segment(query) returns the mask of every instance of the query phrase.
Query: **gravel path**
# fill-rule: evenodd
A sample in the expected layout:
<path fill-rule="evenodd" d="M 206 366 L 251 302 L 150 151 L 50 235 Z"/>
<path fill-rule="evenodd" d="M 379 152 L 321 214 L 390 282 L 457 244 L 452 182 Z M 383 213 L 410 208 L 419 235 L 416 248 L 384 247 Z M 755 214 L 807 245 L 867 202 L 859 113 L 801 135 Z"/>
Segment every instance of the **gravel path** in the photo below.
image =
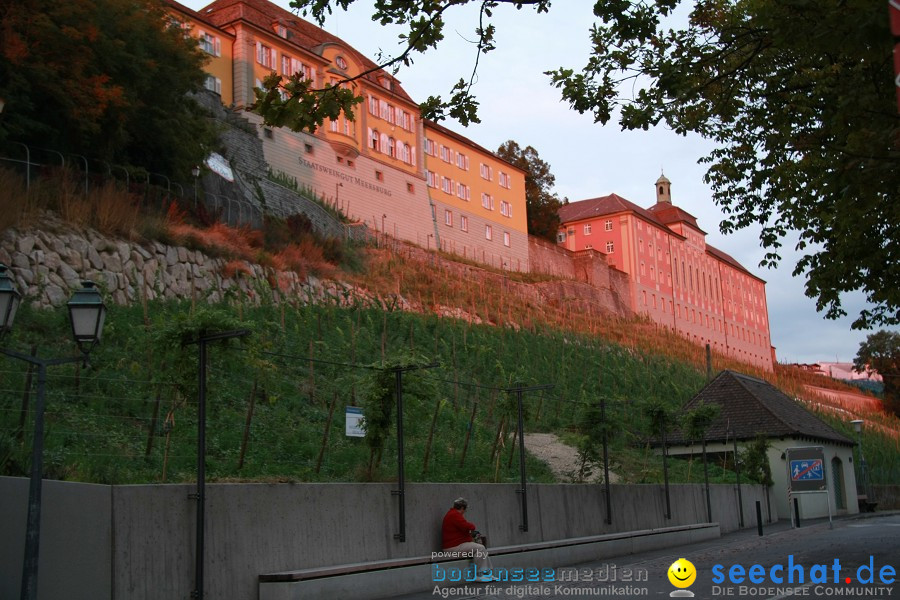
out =
<path fill-rule="evenodd" d="M 560 482 L 570 482 L 574 481 L 580 465 L 577 449 L 561 442 L 555 434 L 547 433 L 525 433 L 525 443 L 527 451 L 541 460 L 547 463 Z M 590 483 L 602 482 L 602 468 L 596 468 L 594 473 L 589 479 Z M 611 471 L 610 476 L 611 483 L 617 483 L 619 477 Z"/>

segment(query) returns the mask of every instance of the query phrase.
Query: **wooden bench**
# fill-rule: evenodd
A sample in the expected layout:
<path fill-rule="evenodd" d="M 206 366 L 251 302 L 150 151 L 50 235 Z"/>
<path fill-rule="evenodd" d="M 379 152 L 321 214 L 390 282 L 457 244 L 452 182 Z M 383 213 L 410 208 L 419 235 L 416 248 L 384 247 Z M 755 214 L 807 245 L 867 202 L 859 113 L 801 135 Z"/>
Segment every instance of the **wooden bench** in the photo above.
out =
<path fill-rule="evenodd" d="M 858 497 L 858 504 L 860 512 L 874 512 L 878 502 L 869 502 L 867 495 L 861 494 Z"/>

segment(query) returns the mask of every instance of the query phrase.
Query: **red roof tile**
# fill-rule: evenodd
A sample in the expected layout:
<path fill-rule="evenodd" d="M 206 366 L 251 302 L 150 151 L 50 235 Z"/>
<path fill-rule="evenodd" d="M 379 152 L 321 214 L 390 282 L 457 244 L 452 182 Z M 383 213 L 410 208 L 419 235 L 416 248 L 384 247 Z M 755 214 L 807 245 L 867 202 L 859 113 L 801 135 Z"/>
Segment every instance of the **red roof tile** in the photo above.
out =
<path fill-rule="evenodd" d="M 854 442 L 831 427 L 773 385 L 763 380 L 726 369 L 702 389 L 682 409 L 682 413 L 705 404 L 719 405 L 719 413 L 708 429 L 706 436 L 707 442 L 728 440 L 735 437 L 739 440 L 751 440 L 760 435 L 770 438 L 777 437 L 796 437 L 851 446 Z M 675 431 L 667 438 L 670 444 L 680 444 L 688 442 L 682 432 Z"/>
<path fill-rule="evenodd" d="M 698 225 L 695 217 L 686 211 L 676 206 L 669 202 L 659 202 L 648 209 L 648 212 L 656 215 L 659 220 L 666 224 L 678 222 L 686 222 L 699 231 L 706 234 Z"/>
<path fill-rule="evenodd" d="M 320 54 L 315 50 L 324 44 L 338 44 L 347 50 L 362 66 L 363 70 L 378 69 L 378 65 L 340 38 L 331 34 L 291 12 L 281 8 L 267 0 L 216 0 L 198 12 L 211 22 L 221 27 L 239 20 L 243 20 L 261 29 L 275 34 L 273 27 L 276 23 L 285 27 L 289 33 L 286 41 L 313 53 Z M 396 79 L 383 70 L 379 69 L 365 76 L 367 80 L 386 92 L 390 92 L 406 101 L 414 103 Z M 389 77 L 395 84 L 392 90 L 386 90 L 378 83 L 378 77 Z"/>
<path fill-rule="evenodd" d="M 570 222 L 599 217 L 610 214 L 630 211 L 657 226 L 674 235 L 679 235 L 672 231 L 660 220 L 653 214 L 624 198 L 614 193 L 606 196 L 569 203 L 562 206 L 558 212 L 562 226 Z"/>

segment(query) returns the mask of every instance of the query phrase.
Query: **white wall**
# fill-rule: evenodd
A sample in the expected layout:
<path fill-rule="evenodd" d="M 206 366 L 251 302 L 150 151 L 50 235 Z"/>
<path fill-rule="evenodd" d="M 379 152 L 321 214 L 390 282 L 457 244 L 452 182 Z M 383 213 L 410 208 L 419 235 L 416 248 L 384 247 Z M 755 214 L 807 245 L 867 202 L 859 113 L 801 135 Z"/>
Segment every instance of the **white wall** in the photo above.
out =
<path fill-rule="evenodd" d="M 855 465 L 853 458 L 852 446 L 841 446 L 834 444 L 825 444 L 791 438 L 781 440 L 771 440 L 772 445 L 769 451 L 769 458 L 774 482 L 773 497 L 777 503 L 778 514 L 790 519 L 788 492 L 789 478 L 786 457 L 782 458 L 787 448 L 818 446 L 824 447 L 826 468 L 827 498 L 830 503 L 832 514 L 854 514 L 859 513 L 856 490 Z M 814 494 L 798 494 L 801 520 L 828 516 L 828 507 L 825 493 Z M 846 508 L 838 509 L 839 502 L 836 497 L 836 484 L 831 462 L 834 457 L 840 458 L 843 474 L 843 503 Z"/>

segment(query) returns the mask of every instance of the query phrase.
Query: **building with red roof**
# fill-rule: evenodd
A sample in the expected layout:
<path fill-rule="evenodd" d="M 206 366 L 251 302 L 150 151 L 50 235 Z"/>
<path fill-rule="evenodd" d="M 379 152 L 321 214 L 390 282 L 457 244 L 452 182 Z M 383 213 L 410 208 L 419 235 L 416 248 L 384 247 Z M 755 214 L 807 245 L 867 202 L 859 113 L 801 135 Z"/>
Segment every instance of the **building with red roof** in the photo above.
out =
<path fill-rule="evenodd" d="M 678 332 L 698 344 L 709 344 L 713 350 L 772 371 L 774 361 L 770 338 L 764 280 L 754 275 L 728 254 L 706 243 L 706 232 L 701 229 L 695 216 L 671 203 L 671 181 L 663 175 L 655 182 L 657 203 L 645 209 L 616 194 L 570 203 L 561 207 L 559 213 L 561 222 L 557 243 L 572 251 L 591 249 L 605 253 L 609 266 L 628 274 L 631 284 L 631 304 L 636 312 Z"/>
<path fill-rule="evenodd" d="M 263 125 L 261 117 L 249 111 L 244 115 L 259 130 L 265 161 L 273 172 L 283 174 L 371 228 L 426 247 L 439 248 L 505 269 L 529 270 L 524 173 L 471 140 L 437 124 L 422 120 L 418 103 L 409 96 L 398 79 L 338 37 L 266 0 L 217 0 L 195 12 L 171 0 L 166 0 L 170 10 L 211 55 L 207 88 L 220 94 L 224 104 L 246 109 L 256 101 L 254 92 L 272 72 L 285 77 L 299 73 L 319 88 L 337 84 L 350 89 L 364 101 L 355 107 L 353 118 L 342 115 L 311 134 Z"/>

